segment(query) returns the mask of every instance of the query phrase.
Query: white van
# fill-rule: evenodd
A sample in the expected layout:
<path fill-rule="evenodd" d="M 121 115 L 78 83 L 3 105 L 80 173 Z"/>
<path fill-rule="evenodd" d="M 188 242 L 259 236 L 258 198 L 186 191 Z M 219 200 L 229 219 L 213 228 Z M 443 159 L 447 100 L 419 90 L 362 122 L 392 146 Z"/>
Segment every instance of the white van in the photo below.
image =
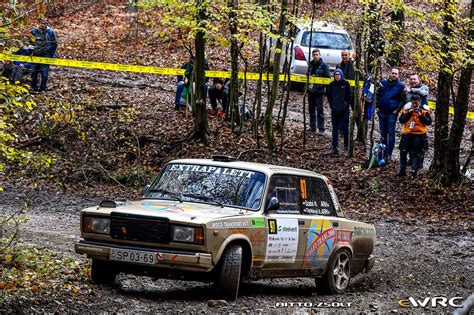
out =
<path fill-rule="evenodd" d="M 309 50 L 310 46 L 310 37 L 311 39 L 311 50 L 317 47 L 320 51 L 322 60 L 330 66 L 330 70 L 333 71 L 337 64 L 341 62 L 341 51 L 346 49 L 353 52 L 353 46 L 348 32 L 342 27 L 332 23 L 321 21 L 314 21 L 312 29 L 310 22 L 298 24 L 298 29 L 294 41 L 292 58 L 290 62 L 290 75 L 306 75 L 308 62 L 310 61 L 311 55 Z M 270 41 L 267 41 L 267 53 L 270 49 L 271 57 L 273 58 L 276 41 L 274 38 L 272 41 L 271 48 L 269 47 Z M 280 66 L 282 69 L 285 59 L 286 48 L 284 44 L 282 51 L 282 57 L 280 61 Z"/>

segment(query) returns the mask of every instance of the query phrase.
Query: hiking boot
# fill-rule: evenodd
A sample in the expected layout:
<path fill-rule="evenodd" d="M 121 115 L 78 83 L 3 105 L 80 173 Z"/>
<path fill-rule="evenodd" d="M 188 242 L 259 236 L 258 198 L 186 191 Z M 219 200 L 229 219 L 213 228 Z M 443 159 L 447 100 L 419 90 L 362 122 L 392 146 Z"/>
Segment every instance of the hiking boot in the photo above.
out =
<path fill-rule="evenodd" d="M 411 173 L 410 179 L 411 177 L 411 179 L 415 179 L 417 176 L 417 170 L 412 170 Z"/>
<path fill-rule="evenodd" d="M 399 173 L 396 175 L 402 177 L 407 175 L 406 170 L 404 169 L 400 169 Z"/>
<path fill-rule="evenodd" d="M 330 154 L 333 155 L 338 155 L 339 153 L 337 148 L 332 148 Z"/>
<path fill-rule="evenodd" d="M 218 114 L 219 110 L 218 112 L 218 109 L 216 109 L 212 108 L 210 111 L 210 115 L 214 116 Z"/>
<path fill-rule="evenodd" d="M 316 132 L 316 128 L 314 127 L 310 127 L 309 131 L 312 132 Z"/>
<path fill-rule="evenodd" d="M 344 148 L 344 156 L 349 157 L 350 156 L 349 151 L 349 149 L 348 148 Z"/>
<path fill-rule="evenodd" d="M 318 129 L 318 133 L 319 135 L 323 135 L 325 130 L 323 129 Z"/>

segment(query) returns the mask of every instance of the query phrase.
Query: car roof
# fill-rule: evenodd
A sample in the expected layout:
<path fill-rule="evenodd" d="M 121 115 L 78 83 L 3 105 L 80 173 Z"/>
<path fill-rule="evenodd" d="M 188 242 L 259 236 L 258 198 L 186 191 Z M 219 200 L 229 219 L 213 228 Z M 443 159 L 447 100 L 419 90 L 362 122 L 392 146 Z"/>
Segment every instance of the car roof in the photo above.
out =
<path fill-rule="evenodd" d="M 210 159 L 179 159 L 177 160 L 173 160 L 168 163 L 177 164 L 201 164 L 224 167 L 230 167 L 256 171 L 264 173 L 270 176 L 274 174 L 282 174 L 280 173 L 295 175 L 303 175 L 315 177 L 319 177 L 327 181 L 327 177 L 312 171 L 302 169 L 283 166 L 271 164 L 267 164 L 251 162 L 246 162 L 237 160 L 225 161 L 218 161 Z"/>
<path fill-rule="evenodd" d="M 323 21 L 313 21 L 313 31 L 331 32 L 336 33 L 347 34 L 347 31 L 342 27 L 334 23 Z M 302 21 L 304 22 L 297 23 L 296 26 L 299 28 L 297 29 L 309 31 L 311 30 L 311 25 L 310 21 L 306 21 L 306 22 Z"/>

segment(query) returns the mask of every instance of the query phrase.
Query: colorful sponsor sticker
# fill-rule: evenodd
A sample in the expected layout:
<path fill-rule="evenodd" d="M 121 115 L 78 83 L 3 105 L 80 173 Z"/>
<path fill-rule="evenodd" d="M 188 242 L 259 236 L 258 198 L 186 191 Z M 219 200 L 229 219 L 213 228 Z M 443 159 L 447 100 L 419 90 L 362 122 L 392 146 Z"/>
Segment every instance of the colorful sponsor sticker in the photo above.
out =
<path fill-rule="evenodd" d="M 352 234 L 353 232 L 349 230 L 337 230 L 336 237 L 336 242 L 339 243 L 345 243 L 349 244 L 352 239 Z"/>
<path fill-rule="evenodd" d="M 251 226 L 249 221 L 238 221 L 236 222 L 215 222 L 211 224 L 212 228 L 242 228 Z"/>
<path fill-rule="evenodd" d="M 252 226 L 255 227 L 265 227 L 265 219 L 263 218 L 255 218 L 253 219 L 252 220 Z"/>
<path fill-rule="evenodd" d="M 310 228 L 308 236 L 307 246 L 307 250 L 304 259 L 304 265 L 318 268 L 324 266 L 331 253 L 334 244 L 336 239 L 336 230 L 332 226 L 331 222 L 326 219 L 313 219 Z"/>
<path fill-rule="evenodd" d="M 269 232 L 267 240 L 267 245 L 265 259 L 266 262 L 291 263 L 295 263 L 298 245 L 298 220 L 294 219 L 268 219 L 269 227 Z"/>

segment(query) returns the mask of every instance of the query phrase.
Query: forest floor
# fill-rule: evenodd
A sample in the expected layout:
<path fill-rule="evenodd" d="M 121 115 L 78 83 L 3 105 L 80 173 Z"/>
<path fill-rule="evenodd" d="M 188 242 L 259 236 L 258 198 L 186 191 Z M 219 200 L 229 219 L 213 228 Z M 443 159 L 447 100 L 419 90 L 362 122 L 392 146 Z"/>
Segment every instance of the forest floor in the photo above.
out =
<path fill-rule="evenodd" d="M 326 131 L 325 135 L 307 134 L 307 143 L 303 145 L 302 92 L 291 92 L 283 151 L 275 156 L 267 156 L 264 139 L 260 139 L 261 151 L 248 151 L 259 148 L 246 121 L 239 137 L 231 132 L 230 123 L 219 117 L 209 116 L 211 142 L 209 147 L 183 141 L 193 128 L 192 118 L 173 110 L 176 79 L 172 77 L 52 67 L 48 93 L 37 95 L 38 109 L 23 118 L 23 124 L 18 130 L 22 147 L 37 153 L 47 153 L 58 161 L 50 168 L 38 170 L 28 167 L 10 166 L 0 178 L 4 191 L 0 193 L 0 213 L 15 213 L 24 208 L 27 218 L 20 233 L 22 245 L 58 255 L 58 262 L 68 259 L 76 275 L 53 283 L 50 288 L 23 287 L 19 289 L 0 283 L 2 312 L 190 312 L 242 312 L 261 313 L 328 312 L 334 309 L 316 307 L 318 302 L 338 302 L 351 305 L 346 311 L 406 312 L 397 302 L 410 296 L 420 299 L 431 296 L 466 297 L 473 293 L 474 239 L 473 211 L 474 207 L 473 181 L 467 179 L 451 188 L 444 188 L 432 182 L 425 169 L 416 180 L 395 177 L 398 167 L 396 160 L 385 167 L 366 170 L 361 166 L 368 156 L 360 144 L 356 144 L 354 157 L 330 156 L 330 116 L 326 106 Z M 193 282 L 181 282 L 121 275 L 113 288 L 93 285 L 87 277 L 89 265 L 87 259 L 74 253 L 74 242 L 80 238 L 79 213 L 81 209 L 109 198 L 128 199 L 139 198 L 142 189 L 167 161 L 177 158 L 208 158 L 214 154 L 238 155 L 243 152 L 245 161 L 267 162 L 312 170 L 324 174 L 333 182 L 342 207 L 349 218 L 375 224 L 377 232 L 375 268 L 369 273 L 358 276 L 352 280 L 347 294 L 332 296 L 317 296 L 313 280 L 300 278 L 294 279 L 265 280 L 243 284 L 238 301 L 213 305 L 214 293 L 212 285 Z M 128 40 L 130 18 L 123 6 L 114 6 L 106 1 L 52 20 L 60 39 L 60 57 L 96 61 L 150 64 L 160 66 L 178 67 L 187 60 L 184 47 L 179 54 L 173 42 Z M 208 55 L 212 69 L 222 69 L 225 59 L 217 47 L 209 47 Z M 468 120 L 461 154 L 464 158 L 470 148 L 469 138 L 472 122 Z M 313 303 L 313 307 L 296 306 L 287 308 L 276 307 L 280 302 Z M 249 87 L 249 103 L 253 101 L 255 88 L 253 82 Z M 449 308 L 427 309 L 438 312 L 453 311 Z M 432 157 L 432 148 L 425 162 L 425 168 Z M 283 139 L 277 135 L 277 145 Z"/>

